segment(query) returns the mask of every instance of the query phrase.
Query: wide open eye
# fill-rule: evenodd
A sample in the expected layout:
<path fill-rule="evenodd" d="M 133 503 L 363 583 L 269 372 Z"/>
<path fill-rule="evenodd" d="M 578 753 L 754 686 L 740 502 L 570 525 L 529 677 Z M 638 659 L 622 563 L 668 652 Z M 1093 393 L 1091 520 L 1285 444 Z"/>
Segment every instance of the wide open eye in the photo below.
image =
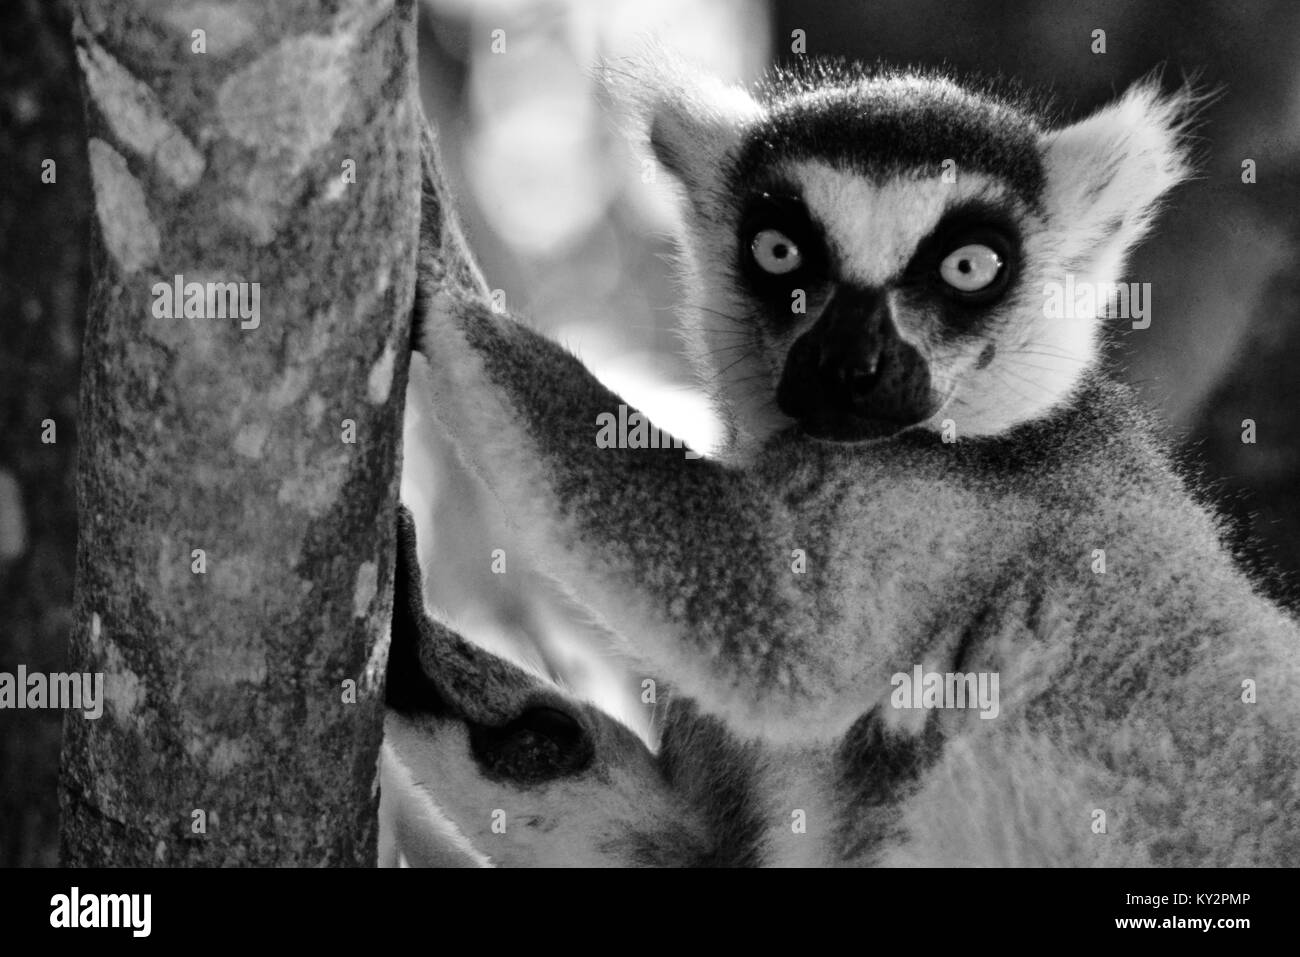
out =
<path fill-rule="evenodd" d="M 940 263 L 939 272 L 944 282 L 959 292 L 974 293 L 987 290 L 995 284 L 1004 272 L 1005 260 L 1002 254 L 990 247 L 981 243 L 970 243 L 953 250 Z"/>
<path fill-rule="evenodd" d="M 756 264 L 765 272 L 772 275 L 785 275 L 799 268 L 803 263 L 803 256 L 798 246 L 788 236 L 776 229 L 763 229 L 756 234 L 751 243 L 751 253 Z"/>

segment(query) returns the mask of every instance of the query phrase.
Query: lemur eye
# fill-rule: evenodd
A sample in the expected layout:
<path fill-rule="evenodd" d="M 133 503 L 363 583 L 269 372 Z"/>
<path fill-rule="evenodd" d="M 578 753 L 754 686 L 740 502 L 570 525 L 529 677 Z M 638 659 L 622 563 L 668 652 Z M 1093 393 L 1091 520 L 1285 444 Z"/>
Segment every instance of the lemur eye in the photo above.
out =
<path fill-rule="evenodd" d="M 756 234 L 751 243 L 751 253 L 756 263 L 764 272 L 774 275 L 785 275 L 799 268 L 803 262 L 803 256 L 798 246 L 786 234 L 774 229 L 764 229 Z"/>
<path fill-rule="evenodd" d="M 939 271 L 943 280 L 959 292 L 977 292 L 986 289 L 995 283 L 1003 269 L 1005 261 L 1001 254 L 988 246 L 976 242 L 959 247 L 947 255 L 940 264 Z"/>
<path fill-rule="evenodd" d="M 922 240 L 904 272 L 904 283 L 914 288 L 931 290 L 952 307 L 945 312 L 946 321 L 956 329 L 968 329 L 984 315 L 984 311 L 1002 297 L 1020 273 L 1021 245 L 1015 223 L 1001 210 L 981 203 L 951 209 L 929 235 Z"/>

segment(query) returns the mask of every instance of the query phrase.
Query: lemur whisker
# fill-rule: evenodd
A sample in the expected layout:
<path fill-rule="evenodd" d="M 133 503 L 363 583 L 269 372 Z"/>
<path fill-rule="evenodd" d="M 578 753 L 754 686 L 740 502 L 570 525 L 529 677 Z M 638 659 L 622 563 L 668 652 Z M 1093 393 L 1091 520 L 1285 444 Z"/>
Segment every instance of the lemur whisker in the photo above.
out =
<path fill-rule="evenodd" d="M 1019 382 L 1043 391 L 1037 383 L 1020 375 L 1005 367 L 1001 367 L 994 374 L 1004 387 L 1012 391 L 1017 397 L 1027 403 L 1036 402 L 1035 398 L 1014 385 L 1007 379 L 1009 375 Z"/>
<path fill-rule="evenodd" d="M 715 381 L 722 378 L 733 368 L 746 360 L 754 357 L 755 353 L 747 350 L 718 370 L 711 381 Z"/>
<path fill-rule="evenodd" d="M 733 315 L 699 303 L 688 303 L 683 304 L 687 309 L 702 312 L 727 320 L 732 323 L 746 327 L 752 327 L 752 322 L 748 321 L 743 317 Z"/>
<path fill-rule="evenodd" d="M 711 348 L 707 350 L 707 354 L 710 359 L 730 353 L 739 350 L 745 350 L 750 352 L 754 352 L 754 343 L 750 342 L 740 342 Z"/>
<path fill-rule="evenodd" d="M 1088 358 L 1061 350 L 1054 350 L 1048 347 L 1039 347 L 1035 348 L 1020 348 L 1007 350 L 1007 355 L 1028 355 L 1062 359 L 1079 362 L 1088 362 Z"/>

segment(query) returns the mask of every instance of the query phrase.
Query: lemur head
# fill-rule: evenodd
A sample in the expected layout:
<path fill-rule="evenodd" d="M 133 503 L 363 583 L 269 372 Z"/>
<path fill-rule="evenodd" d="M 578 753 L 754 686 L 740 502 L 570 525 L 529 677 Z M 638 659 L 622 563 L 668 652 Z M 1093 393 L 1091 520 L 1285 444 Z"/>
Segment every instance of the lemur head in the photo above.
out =
<path fill-rule="evenodd" d="M 1165 98 L 1154 78 L 1134 86 L 1120 100 L 1081 122 L 1055 129 L 1028 101 L 962 85 L 945 76 L 820 66 L 771 80 L 754 95 L 696 75 L 679 66 L 617 67 L 606 72 L 616 95 L 635 100 L 644 138 L 684 193 L 681 268 L 686 295 L 682 325 L 687 347 L 731 434 L 733 452 L 740 452 L 793 423 L 815 438 L 844 441 L 879 438 L 909 427 L 938 429 L 950 418 L 963 436 L 995 435 L 1045 413 L 1066 398 L 1098 353 L 1099 315 L 1052 318 L 1044 307 L 1046 283 L 1101 284 L 1119 280 L 1125 256 L 1148 229 L 1162 196 L 1190 172 L 1184 135 L 1194 98 L 1186 90 Z"/>

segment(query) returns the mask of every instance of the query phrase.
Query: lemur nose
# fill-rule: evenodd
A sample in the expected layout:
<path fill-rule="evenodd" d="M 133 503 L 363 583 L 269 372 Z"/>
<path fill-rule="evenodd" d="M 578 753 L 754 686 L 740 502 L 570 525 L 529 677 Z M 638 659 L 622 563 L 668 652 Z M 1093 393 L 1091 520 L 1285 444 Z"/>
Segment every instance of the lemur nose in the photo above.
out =
<path fill-rule="evenodd" d="M 841 392 L 845 399 L 856 405 L 864 402 L 880 381 L 886 364 L 884 351 L 887 337 L 884 333 L 890 321 L 887 304 L 877 295 L 868 294 L 845 297 L 852 301 L 837 303 L 839 308 L 822 342 L 819 352 L 819 372 Z"/>
<path fill-rule="evenodd" d="M 833 372 L 836 378 L 854 394 L 864 394 L 872 389 L 880 378 L 880 354 L 878 349 L 871 349 L 869 354 L 848 357 L 846 361 L 838 361 Z"/>
<path fill-rule="evenodd" d="M 902 340 L 885 291 L 844 285 L 838 287 L 819 320 L 792 344 L 776 391 L 778 409 L 799 421 L 809 435 L 848 441 L 891 434 L 903 426 L 920 422 L 931 413 L 932 401 L 928 365 L 916 348 Z"/>

